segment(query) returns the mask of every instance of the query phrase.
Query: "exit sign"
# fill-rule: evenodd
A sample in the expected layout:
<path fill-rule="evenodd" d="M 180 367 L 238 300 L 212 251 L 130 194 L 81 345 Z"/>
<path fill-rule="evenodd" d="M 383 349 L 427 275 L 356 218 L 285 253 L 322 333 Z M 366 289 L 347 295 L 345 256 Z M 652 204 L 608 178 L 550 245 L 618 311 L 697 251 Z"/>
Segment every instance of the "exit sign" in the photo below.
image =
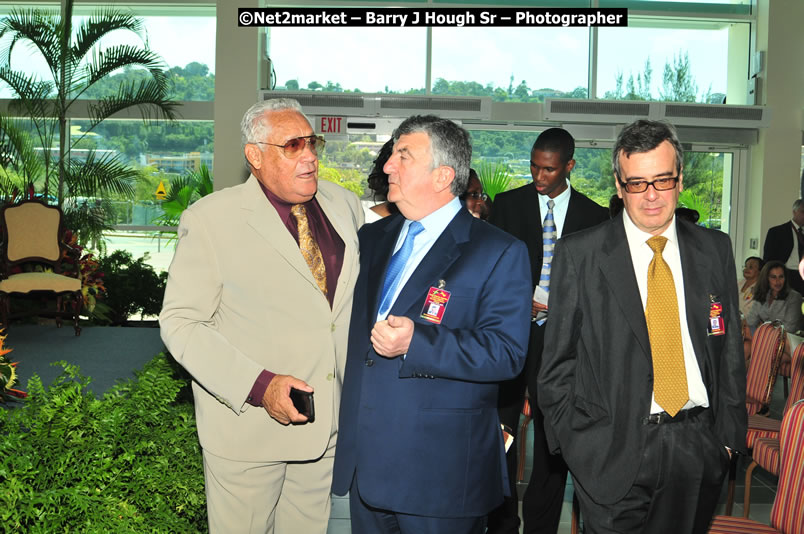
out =
<path fill-rule="evenodd" d="M 318 132 L 324 134 L 346 134 L 346 122 L 342 116 L 320 116 L 317 120 Z"/>

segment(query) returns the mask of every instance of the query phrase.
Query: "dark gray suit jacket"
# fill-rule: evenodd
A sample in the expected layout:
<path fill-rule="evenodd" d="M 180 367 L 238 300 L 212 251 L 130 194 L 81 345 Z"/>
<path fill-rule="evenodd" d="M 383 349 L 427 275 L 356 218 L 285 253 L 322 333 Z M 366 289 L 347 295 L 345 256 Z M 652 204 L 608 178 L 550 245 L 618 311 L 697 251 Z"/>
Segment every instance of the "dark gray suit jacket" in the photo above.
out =
<path fill-rule="evenodd" d="M 649 414 L 653 384 L 651 353 L 646 321 L 621 214 L 610 221 L 558 241 L 551 282 L 550 312 L 541 369 L 538 380 L 539 405 L 545 416 L 545 427 L 552 452 L 561 452 L 575 479 L 599 503 L 615 503 L 632 487 L 644 446 L 643 418 Z M 734 262 L 728 235 L 675 219 L 682 266 L 688 327 L 714 419 L 712 440 L 739 452 L 746 449 L 745 373 Z M 710 305 L 712 300 L 722 303 L 726 335 L 708 336 Z"/>

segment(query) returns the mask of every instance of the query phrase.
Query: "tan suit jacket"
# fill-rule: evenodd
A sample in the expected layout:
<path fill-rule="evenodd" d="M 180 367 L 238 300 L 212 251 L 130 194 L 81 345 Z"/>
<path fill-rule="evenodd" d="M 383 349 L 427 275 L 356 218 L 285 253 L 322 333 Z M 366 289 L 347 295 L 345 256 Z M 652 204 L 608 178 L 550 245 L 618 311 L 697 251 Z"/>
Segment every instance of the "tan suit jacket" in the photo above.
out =
<path fill-rule="evenodd" d="M 262 191 L 256 178 L 252 175 L 244 184 L 220 191 L 198 201 L 183 213 L 178 231 L 179 241 L 171 266 L 160 321 L 162 338 L 173 356 L 192 374 L 198 431 L 202 447 L 214 455 L 234 460 L 257 462 L 310 460 L 323 455 L 337 425 L 353 291 L 359 268 L 356 230 L 363 222 L 364 215 L 357 196 L 337 185 L 320 180 L 316 197 L 325 214 L 345 244 L 344 258 L 332 309 L 320 291 L 294 239 Z M 264 409 L 246 404 L 246 398 L 263 368 L 277 374 L 290 374 L 309 383 L 315 390 L 315 423 L 283 426 L 270 417 Z"/>

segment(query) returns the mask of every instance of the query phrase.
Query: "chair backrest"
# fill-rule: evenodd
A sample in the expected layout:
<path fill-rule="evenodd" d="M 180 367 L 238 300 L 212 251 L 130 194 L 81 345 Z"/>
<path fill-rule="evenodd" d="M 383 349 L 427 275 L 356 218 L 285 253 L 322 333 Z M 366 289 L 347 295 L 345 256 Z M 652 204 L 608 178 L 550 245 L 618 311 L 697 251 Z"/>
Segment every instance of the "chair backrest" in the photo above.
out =
<path fill-rule="evenodd" d="M 785 411 L 789 410 L 792 405 L 798 401 L 804 398 L 804 342 L 798 345 L 793 353 L 791 363 L 791 385 L 785 407 Z"/>
<path fill-rule="evenodd" d="M 804 401 L 799 401 L 788 410 L 783 419 L 780 437 L 780 472 L 777 492 L 771 512 L 771 526 L 785 534 L 804 534 Z"/>
<path fill-rule="evenodd" d="M 749 416 L 757 413 L 764 407 L 769 405 L 774 386 L 786 339 L 784 328 L 779 322 L 761 324 L 755 331 L 752 342 L 751 355 L 746 380 L 746 403 Z"/>
<path fill-rule="evenodd" d="M 54 263 L 60 259 L 61 253 L 59 241 L 60 237 L 62 213 L 60 209 L 34 200 L 3 207 L 2 218 L 6 242 L 5 253 L 5 260 L 11 263 L 16 263 L 26 261 L 39 261 Z"/>

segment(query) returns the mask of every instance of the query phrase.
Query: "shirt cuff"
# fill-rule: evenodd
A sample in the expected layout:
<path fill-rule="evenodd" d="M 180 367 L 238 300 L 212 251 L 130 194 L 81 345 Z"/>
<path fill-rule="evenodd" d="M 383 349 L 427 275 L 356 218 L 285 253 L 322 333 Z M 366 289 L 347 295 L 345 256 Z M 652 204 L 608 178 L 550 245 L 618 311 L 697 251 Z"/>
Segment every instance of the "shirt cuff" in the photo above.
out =
<path fill-rule="evenodd" d="M 268 386 L 275 375 L 269 371 L 263 370 L 258 376 L 246 400 L 247 403 L 253 406 L 258 407 L 262 406 L 263 397 Z"/>

